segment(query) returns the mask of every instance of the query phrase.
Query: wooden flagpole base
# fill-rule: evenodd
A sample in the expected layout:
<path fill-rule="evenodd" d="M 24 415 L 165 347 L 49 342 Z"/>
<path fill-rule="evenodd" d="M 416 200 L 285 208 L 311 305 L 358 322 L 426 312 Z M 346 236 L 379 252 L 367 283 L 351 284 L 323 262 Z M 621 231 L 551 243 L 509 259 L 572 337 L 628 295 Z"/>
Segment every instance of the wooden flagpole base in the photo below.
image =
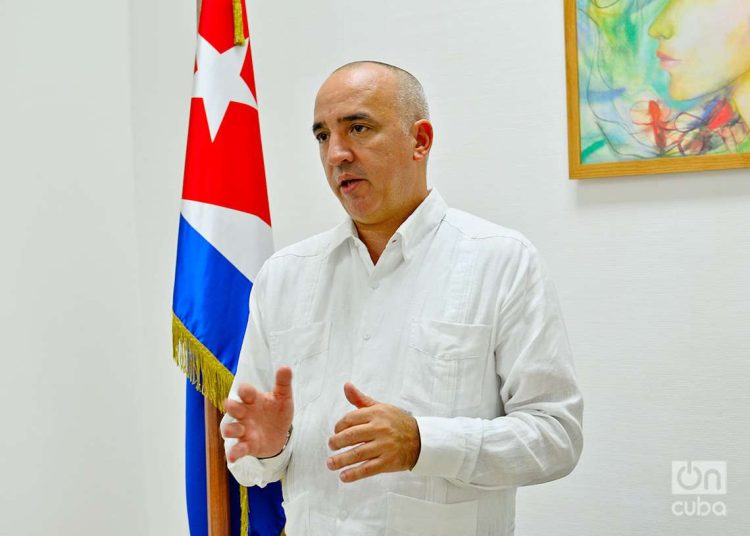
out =
<path fill-rule="evenodd" d="M 207 489 L 208 530 L 209 536 L 230 536 L 230 524 L 228 486 L 228 473 L 224 451 L 223 439 L 220 434 L 219 425 L 222 415 L 208 400 L 204 398 Z"/>

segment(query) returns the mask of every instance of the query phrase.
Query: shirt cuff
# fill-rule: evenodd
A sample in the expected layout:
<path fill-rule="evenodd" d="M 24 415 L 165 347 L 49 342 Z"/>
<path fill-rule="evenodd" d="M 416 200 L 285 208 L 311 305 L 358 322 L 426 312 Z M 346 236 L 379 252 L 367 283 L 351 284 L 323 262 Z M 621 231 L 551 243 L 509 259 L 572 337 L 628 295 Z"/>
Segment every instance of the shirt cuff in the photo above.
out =
<path fill-rule="evenodd" d="M 416 418 L 420 434 L 421 448 L 417 462 L 410 472 L 414 474 L 427 477 L 439 477 L 464 480 L 468 480 L 474 468 L 481 443 L 482 432 L 481 419 L 474 419 L 457 417 L 450 418 L 422 416 Z"/>
<path fill-rule="evenodd" d="M 229 470 L 238 482 L 242 485 L 247 487 L 254 486 L 264 487 L 270 482 L 279 480 L 291 456 L 291 449 L 288 443 L 281 452 L 273 457 L 261 459 L 251 456 L 245 456 L 227 464 Z M 228 453 L 232 446 L 236 443 L 237 439 L 229 439 L 225 441 L 225 452 Z"/>

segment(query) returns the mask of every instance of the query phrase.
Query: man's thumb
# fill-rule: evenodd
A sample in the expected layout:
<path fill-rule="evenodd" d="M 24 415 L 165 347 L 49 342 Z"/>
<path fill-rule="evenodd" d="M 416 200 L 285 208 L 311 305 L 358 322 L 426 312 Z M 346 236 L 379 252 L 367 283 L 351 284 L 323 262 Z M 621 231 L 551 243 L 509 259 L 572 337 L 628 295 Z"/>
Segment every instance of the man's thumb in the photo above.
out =
<path fill-rule="evenodd" d="M 360 391 L 351 383 L 347 382 L 344 387 L 345 396 L 350 403 L 359 408 L 371 406 L 377 403 L 375 400 Z"/>

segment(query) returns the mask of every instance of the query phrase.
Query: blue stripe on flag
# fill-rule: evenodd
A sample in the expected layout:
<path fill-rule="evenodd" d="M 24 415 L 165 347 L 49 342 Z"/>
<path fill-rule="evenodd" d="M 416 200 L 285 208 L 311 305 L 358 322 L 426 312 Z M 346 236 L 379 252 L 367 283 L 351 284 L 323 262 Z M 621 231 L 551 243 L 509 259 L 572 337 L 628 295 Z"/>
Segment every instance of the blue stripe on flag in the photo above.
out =
<path fill-rule="evenodd" d="M 207 511 L 207 483 L 205 467 L 205 427 L 203 415 L 204 409 L 204 398 L 187 380 L 186 400 L 186 495 L 190 536 L 208 536 Z M 285 516 L 281 506 L 282 498 L 281 482 L 273 482 L 262 488 L 255 486 L 248 489 L 250 520 L 249 536 L 278 536 L 285 525 Z M 240 534 L 240 519 L 239 486 L 231 476 L 229 482 L 230 495 L 229 499 L 231 514 L 231 535 Z"/>
<path fill-rule="evenodd" d="M 186 392 L 185 473 L 186 497 L 190 536 L 208 536 L 207 492 L 205 435 L 204 398 L 188 380 Z"/>
<path fill-rule="evenodd" d="M 249 315 L 249 299 L 252 283 L 181 216 L 180 220 L 173 304 L 173 311 L 189 331 L 234 374 Z M 186 493 L 190 536 L 208 536 L 206 494 L 204 398 L 188 380 L 186 392 Z M 285 523 L 285 516 L 281 506 L 282 494 L 280 482 L 273 482 L 264 488 L 252 487 L 248 490 L 250 517 L 250 536 L 278 536 Z M 239 534 L 240 524 L 239 485 L 230 477 L 231 534 Z"/>
<path fill-rule="evenodd" d="M 249 299 L 252 283 L 181 216 L 180 219 L 173 303 L 173 311 L 191 333 L 234 374 L 236 367 L 249 315 Z"/>

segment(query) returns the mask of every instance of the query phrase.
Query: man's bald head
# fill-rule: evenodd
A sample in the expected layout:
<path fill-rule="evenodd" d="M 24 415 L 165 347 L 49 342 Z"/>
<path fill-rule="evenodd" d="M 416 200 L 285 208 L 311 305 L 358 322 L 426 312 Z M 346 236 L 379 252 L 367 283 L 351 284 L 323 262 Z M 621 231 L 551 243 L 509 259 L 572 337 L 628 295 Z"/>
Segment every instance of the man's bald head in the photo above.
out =
<path fill-rule="evenodd" d="M 340 67 L 323 82 L 315 98 L 312 130 L 319 147 L 320 156 L 329 185 L 359 229 L 380 229 L 389 237 L 427 195 L 426 176 L 426 165 L 433 138 L 433 128 L 427 116 L 427 108 L 421 85 L 412 75 L 396 67 L 374 62 L 357 62 Z"/>
<path fill-rule="evenodd" d="M 417 78 L 407 71 L 396 66 L 383 62 L 368 60 L 349 62 L 332 71 L 331 76 L 341 71 L 359 68 L 365 66 L 375 66 L 385 69 L 393 76 L 396 83 L 395 98 L 399 105 L 404 124 L 407 129 L 415 122 L 421 119 L 429 119 L 429 109 L 423 87 Z"/>

